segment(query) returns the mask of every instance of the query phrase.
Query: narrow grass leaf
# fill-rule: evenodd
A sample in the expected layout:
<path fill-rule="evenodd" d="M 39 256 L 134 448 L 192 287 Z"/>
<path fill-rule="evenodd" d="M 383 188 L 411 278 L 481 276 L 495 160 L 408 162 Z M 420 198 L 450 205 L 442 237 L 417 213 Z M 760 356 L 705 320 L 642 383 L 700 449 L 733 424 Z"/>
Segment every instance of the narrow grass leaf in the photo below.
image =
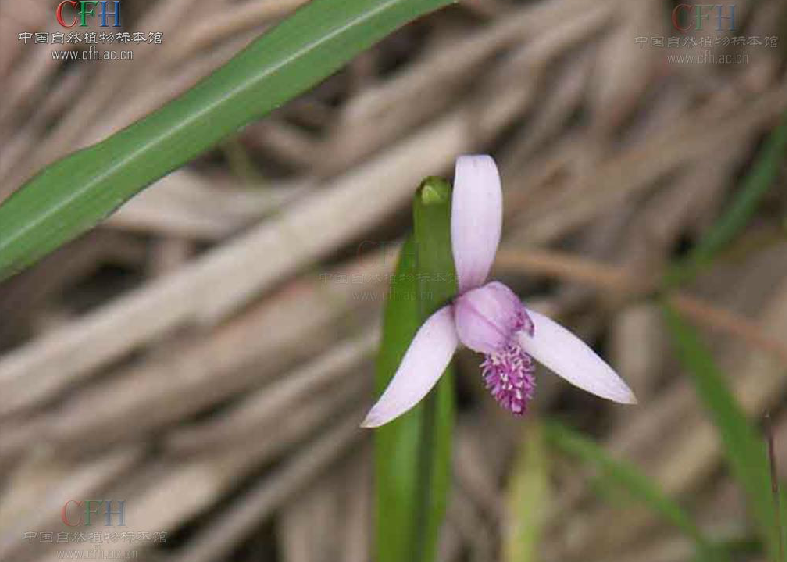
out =
<path fill-rule="evenodd" d="M 5 278 L 98 223 L 131 197 L 153 182 L 197 156 L 246 124 L 263 116 L 333 73 L 351 58 L 414 18 L 447 4 L 451 0 L 312 0 L 283 22 L 254 42 L 211 75 L 178 98 L 103 141 L 68 156 L 47 167 L 31 179 L 0 207 L 0 279 Z"/>
<path fill-rule="evenodd" d="M 757 209 L 760 202 L 769 189 L 775 184 L 782 164 L 787 154 L 787 111 L 783 116 L 780 123 L 769 136 L 729 206 L 695 247 L 687 258 L 672 268 L 665 281 L 666 287 L 673 287 L 690 280 L 713 260 L 745 227 Z"/>
<path fill-rule="evenodd" d="M 725 457 L 735 479 L 744 492 L 750 509 L 758 526 L 759 533 L 771 560 L 778 560 L 779 544 L 779 532 L 776 520 L 776 512 L 771 490 L 770 471 L 765 443 L 738 403 L 729 387 L 726 379 L 716 365 L 711 354 L 694 329 L 684 321 L 676 311 L 664 303 L 664 314 L 680 360 L 690 375 L 698 396 L 715 426 L 722 441 Z"/>
<path fill-rule="evenodd" d="M 414 556 L 408 560 L 427 562 L 435 560 L 439 534 L 446 509 L 450 483 L 451 444 L 454 412 L 453 368 L 450 364 L 436 386 L 424 401 L 419 459 L 419 490 L 415 515 L 416 537 Z M 418 307 L 421 320 L 428 318 L 431 314 L 450 301 L 457 291 L 450 237 L 451 203 L 451 187 L 445 180 L 432 177 L 426 179 L 418 189 L 413 207 L 418 281 Z"/>
<path fill-rule="evenodd" d="M 675 501 L 665 494 L 658 485 L 633 464 L 614 457 L 593 441 L 576 431 L 554 421 L 544 423 L 544 437 L 549 444 L 569 455 L 574 456 L 601 472 L 607 482 L 613 483 L 656 515 L 673 525 L 693 541 L 699 558 L 707 562 L 723 561 L 728 559 L 723 552 L 719 551 L 704 535 L 688 513 Z"/>
<path fill-rule="evenodd" d="M 374 430 L 375 480 L 375 560 L 381 562 L 399 562 L 410 559 L 414 549 L 416 500 L 418 492 L 418 454 L 423 413 L 423 403 L 393 421 Z M 392 378 L 421 323 L 417 297 L 417 278 L 415 241 L 409 236 L 401 250 L 399 259 L 386 301 L 383 322 L 382 344 L 377 359 L 375 385 L 378 396 L 382 394 Z"/>
<path fill-rule="evenodd" d="M 528 426 L 514 462 L 509 485 L 507 502 L 508 512 L 508 525 L 504 538 L 503 553 L 505 562 L 538 562 L 538 546 L 541 538 L 550 496 L 548 473 L 549 467 L 541 424 L 534 418 Z"/>

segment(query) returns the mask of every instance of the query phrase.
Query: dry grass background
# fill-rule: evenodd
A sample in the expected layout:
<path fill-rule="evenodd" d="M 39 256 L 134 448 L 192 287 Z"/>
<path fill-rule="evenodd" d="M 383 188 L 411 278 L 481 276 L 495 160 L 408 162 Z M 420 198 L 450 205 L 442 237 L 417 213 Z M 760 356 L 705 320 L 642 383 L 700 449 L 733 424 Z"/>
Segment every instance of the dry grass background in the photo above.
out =
<path fill-rule="evenodd" d="M 468 0 L 408 26 L 361 56 L 332 78 L 148 189 L 97 228 L 0 286 L 0 561 L 55 560 L 57 550 L 85 545 L 25 543 L 24 531 L 63 531 L 59 512 L 66 499 L 126 499 L 126 532 L 169 532 L 166 545 L 136 547 L 142 560 L 328 562 L 370 560 L 372 498 L 370 433 L 356 427 L 371 400 L 372 367 L 386 277 L 392 271 L 397 243 L 409 225 L 408 202 L 421 177 L 449 173 L 456 154 L 477 151 L 494 153 L 503 173 L 506 202 L 505 233 L 497 269 L 528 301 L 556 315 L 597 345 L 635 389 L 641 404 L 627 409 L 587 397 L 544 372 L 539 378 L 537 411 L 566 419 L 640 465 L 718 536 L 739 536 L 746 531 L 742 500 L 721 466 L 719 443 L 675 359 L 657 306 L 642 296 L 670 262 L 715 220 L 768 131 L 787 107 L 785 68 L 787 4 L 780 0 L 734 2 L 742 36 L 781 36 L 779 48 L 711 46 L 714 54 L 746 52 L 748 64 L 669 65 L 666 49 L 637 46 L 636 37 L 676 35 L 670 24 L 671 3 L 652 0 Z M 163 32 L 163 45 L 135 45 L 133 62 L 55 64 L 50 46 L 19 43 L 20 31 L 55 31 L 54 1 L 0 1 L 0 140 L 0 201 L 43 165 L 126 125 L 183 91 L 302 1 L 123 0 L 126 29 Z M 705 333 L 748 413 L 772 412 L 778 449 L 787 456 L 787 245 L 785 237 L 785 174 L 746 232 L 713 268 L 672 300 Z M 441 561 L 500 559 L 500 542 L 512 523 L 504 502 L 512 462 L 526 425 L 500 412 L 481 386 L 476 356 L 460 354 L 460 394 L 452 495 L 441 547 Z M 601 499 L 584 467 L 555 458 L 541 559 L 546 562 L 662 562 L 690 560 L 692 545 L 634 505 Z"/>

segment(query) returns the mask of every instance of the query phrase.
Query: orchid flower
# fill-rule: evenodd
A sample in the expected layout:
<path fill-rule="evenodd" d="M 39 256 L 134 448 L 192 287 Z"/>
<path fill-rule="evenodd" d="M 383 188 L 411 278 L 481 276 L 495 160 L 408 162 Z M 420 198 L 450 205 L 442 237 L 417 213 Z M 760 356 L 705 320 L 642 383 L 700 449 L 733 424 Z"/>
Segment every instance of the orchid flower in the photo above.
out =
<path fill-rule="evenodd" d="M 637 403 L 634 394 L 612 368 L 587 345 L 565 328 L 547 317 L 523 305 L 511 289 L 497 281 L 486 282 L 500 241 L 502 217 L 502 190 L 497 168 L 490 155 L 460 156 L 456 162 L 451 214 L 451 243 L 458 284 L 458 294 L 453 300 L 429 317 L 418 330 L 389 385 L 362 423 L 362 427 L 377 427 L 389 422 L 415 406 L 438 381 L 460 343 L 485 356 L 481 368 L 485 384 L 497 402 L 514 415 L 524 415 L 535 390 L 535 359 L 569 382 L 586 391 L 619 403 Z"/>

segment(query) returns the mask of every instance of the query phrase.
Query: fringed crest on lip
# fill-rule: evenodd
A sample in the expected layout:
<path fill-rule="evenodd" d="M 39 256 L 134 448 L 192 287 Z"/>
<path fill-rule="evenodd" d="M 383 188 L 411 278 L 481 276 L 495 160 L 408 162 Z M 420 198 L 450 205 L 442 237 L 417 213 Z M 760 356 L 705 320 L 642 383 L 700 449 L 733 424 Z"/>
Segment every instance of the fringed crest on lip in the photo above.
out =
<path fill-rule="evenodd" d="M 510 344 L 500 353 L 488 354 L 481 366 L 485 383 L 492 395 L 499 404 L 513 414 L 520 416 L 526 414 L 528 401 L 532 399 L 535 391 L 534 364 L 532 358 L 516 344 Z"/>

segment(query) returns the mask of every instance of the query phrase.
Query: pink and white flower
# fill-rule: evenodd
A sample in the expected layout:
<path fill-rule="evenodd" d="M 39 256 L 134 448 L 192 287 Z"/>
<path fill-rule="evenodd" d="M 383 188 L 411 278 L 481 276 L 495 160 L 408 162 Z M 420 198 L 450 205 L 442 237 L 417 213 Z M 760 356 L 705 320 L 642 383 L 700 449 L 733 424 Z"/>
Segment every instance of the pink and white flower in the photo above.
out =
<path fill-rule="evenodd" d="M 460 156 L 456 163 L 452 206 L 451 231 L 452 249 L 458 283 L 458 294 L 453 301 L 430 316 L 417 332 L 390 384 L 362 423 L 362 427 L 378 427 L 396 418 L 416 405 L 438 381 L 460 343 L 485 356 L 481 368 L 486 385 L 498 403 L 515 415 L 523 415 L 535 389 L 535 359 L 569 382 L 586 391 L 619 403 L 637 403 L 633 393 L 615 371 L 588 346 L 565 328 L 547 317 L 524 306 L 512 290 L 500 282 L 487 280 L 500 240 L 502 216 L 502 191 L 497 167 L 490 155 Z"/>

